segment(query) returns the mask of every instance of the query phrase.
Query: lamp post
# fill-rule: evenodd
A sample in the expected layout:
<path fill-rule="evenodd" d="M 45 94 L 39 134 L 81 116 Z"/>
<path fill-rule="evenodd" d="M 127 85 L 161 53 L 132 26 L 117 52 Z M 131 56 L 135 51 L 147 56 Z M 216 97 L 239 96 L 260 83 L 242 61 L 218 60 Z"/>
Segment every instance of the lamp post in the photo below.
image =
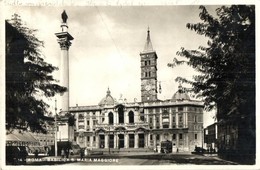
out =
<path fill-rule="evenodd" d="M 57 157 L 57 101 L 55 98 L 55 157 Z"/>
<path fill-rule="evenodd" d="M 204 137 L 204 129 L 202 125 L 202 136 L 201 134 L 202 138 L 202 152 L 204 152 L 203 147 L 204 139 L 203 141 Z"/>

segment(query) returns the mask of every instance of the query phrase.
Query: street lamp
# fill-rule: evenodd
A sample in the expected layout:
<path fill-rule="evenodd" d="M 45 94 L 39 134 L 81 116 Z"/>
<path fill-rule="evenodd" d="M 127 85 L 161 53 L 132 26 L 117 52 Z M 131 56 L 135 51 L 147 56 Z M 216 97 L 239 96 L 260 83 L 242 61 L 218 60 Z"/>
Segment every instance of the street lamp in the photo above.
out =
<path fill-rule="evenodd" d="M 57 101 L 55 98 L 55 157 L 57 157 Z"/>

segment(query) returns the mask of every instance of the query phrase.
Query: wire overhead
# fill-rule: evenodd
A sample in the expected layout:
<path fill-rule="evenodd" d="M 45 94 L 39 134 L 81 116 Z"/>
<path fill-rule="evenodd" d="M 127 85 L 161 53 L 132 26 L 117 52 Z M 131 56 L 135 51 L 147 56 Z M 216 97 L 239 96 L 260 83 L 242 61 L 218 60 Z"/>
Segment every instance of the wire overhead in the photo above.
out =
<path fill-rule="evenodd" d="M 96 8 L 99 15 L 101 19 L 101 20 L 105 27 L 113 43 L 113 44 L 115 47 L 121 58 L 122 56 L 118 47 L 113 37 L 112 36 L 112 35 L 106 23 L 99 10 L 97 6 L 94 7 Z"/>

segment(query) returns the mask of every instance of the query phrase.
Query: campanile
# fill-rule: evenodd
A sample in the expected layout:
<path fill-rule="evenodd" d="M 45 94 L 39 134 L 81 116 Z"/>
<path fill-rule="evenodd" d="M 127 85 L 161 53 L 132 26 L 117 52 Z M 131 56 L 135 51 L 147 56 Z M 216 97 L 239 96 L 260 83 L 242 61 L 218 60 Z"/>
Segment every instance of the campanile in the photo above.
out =
<path fill-rule="evenodd" d="M 140 53 L 141 61 L 141 101 L 143 102 L 156 101 L 157 99 L 157 56 L 156 51 L 153 50 L 152 44 L 150 36 L 150 31 L 148 27 L 147 35 L 146 44 L 145 42 L 144 50 Z"/>

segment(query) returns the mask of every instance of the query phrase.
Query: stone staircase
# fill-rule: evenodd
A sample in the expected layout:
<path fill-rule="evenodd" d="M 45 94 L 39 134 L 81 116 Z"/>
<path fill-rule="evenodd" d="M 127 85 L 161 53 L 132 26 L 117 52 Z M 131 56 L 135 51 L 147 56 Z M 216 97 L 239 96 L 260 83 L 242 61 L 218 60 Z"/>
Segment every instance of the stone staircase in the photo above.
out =
<path fill-rule="evenodd" d="M 104 149 L 100 148 L 96 149 L 98 148 L 93 148 L 90 152 L 90 153 L 95 154 L 109 154 L 109 151 L 112 155 L 113 153 L 116 154 L 122 154 L 137 153 L 152 153 L 154 152 L 153 149 L 149 148 L 119 148 L 121 149 L 113 148 L 109 148 L 111 149 L 106 148 Z"/>

